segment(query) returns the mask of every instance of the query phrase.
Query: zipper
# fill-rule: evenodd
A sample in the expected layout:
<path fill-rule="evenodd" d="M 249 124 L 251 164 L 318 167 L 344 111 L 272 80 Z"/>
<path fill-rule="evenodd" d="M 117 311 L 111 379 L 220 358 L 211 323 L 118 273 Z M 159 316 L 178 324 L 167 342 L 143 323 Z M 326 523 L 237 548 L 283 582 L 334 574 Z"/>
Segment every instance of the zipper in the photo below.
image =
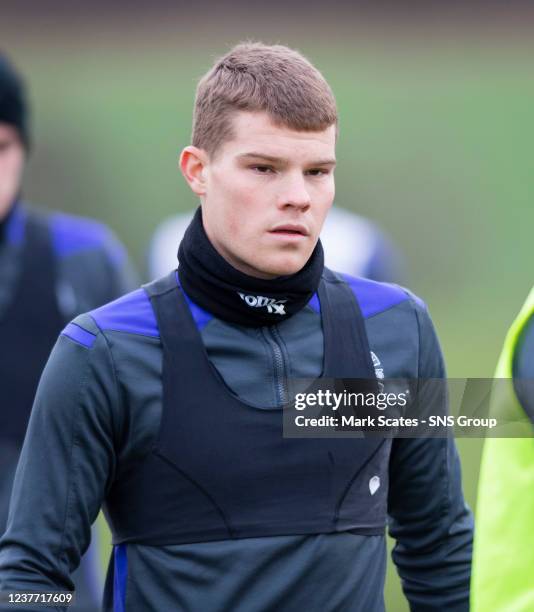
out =
<path fill-rule="evenodd" d="M 281 346 L 282 340 L 278 331 L 275 326 L 261 328 L 262 334 L 267 344 L 270 349 L 273 360 L 273 376 L 277 399 L 277 402 L 280 406 L 286 404 L 288 395 L 286 386 L 287 374 L 287 366 Z"/>

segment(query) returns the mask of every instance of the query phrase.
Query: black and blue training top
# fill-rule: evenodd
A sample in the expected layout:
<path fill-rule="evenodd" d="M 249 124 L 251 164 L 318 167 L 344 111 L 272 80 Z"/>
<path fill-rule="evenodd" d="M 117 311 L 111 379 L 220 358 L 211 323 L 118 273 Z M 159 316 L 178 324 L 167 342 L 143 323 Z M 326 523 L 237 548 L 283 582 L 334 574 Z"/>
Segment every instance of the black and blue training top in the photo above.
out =
<path fill-rule="evenodd" d="M 37 396 L 16 482 L 8 531 L 0 543 L 0 590 L 30 589 L 43 590 L 72 588 L 70 577 L 89 541 L 91 525 L 103 504 L 107 505 L 120 483 L 130 479 L 156 445 L 161 429 L 164 403 L 162 382 L 163 350 L 158 320 L 147 292 L 143 288 L 77 318 L 65 328 L 52 353 Z M 278 611 L 382 611 L 386 561 L 386 544 L 383 532 L 307 530 L 303 533 L 285 532 L 176 542 L 125 538 L 116 542 L 110 564 L 104 604 L 105 611 L 187 610 Z M 468 610 L 473 519 L 462 496 L 459 460 L 453 439 L 394 439 L 388 452 L 386 505 L 389 531 L 397 543 L 392 553 L 412 610 Z M 315 295 L 305 308 L 277 326 L 253 328 L 225 323 L 188 300 L 187 306 L 212 369 L 236 399 L 258 409 L 282 405 L 286 378 L 313 378 L 322 374 L 325 342 L 319 297 Z M 396 286 L 345 277 L 359 305 L 376 375 L 392 378 L 438 378 L 446 376 L 437 337 L 424 304 L 412 294 Z M 156 508 L 155 516 L 165 517 L 165 508 Z M 244 470 L 251 459 L 242 457 Z M 43 471 L 43 456 L 49 469 Z"/>

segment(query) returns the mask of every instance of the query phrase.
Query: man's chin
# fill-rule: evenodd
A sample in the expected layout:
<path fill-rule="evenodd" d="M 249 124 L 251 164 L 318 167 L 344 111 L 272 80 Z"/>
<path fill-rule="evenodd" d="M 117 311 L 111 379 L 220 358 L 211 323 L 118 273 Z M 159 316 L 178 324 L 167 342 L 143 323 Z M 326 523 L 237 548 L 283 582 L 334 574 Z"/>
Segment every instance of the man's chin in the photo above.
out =
<path fill-rule="evenodd" d="M 284 261 L 275 261 L 271 262 L 267 265 L 263 265 L 260 272 L 271 278 L 283 276 L 289 276 L 298 272 L 303 268 L 307 261 L 307 259 L 301 258 L 291 258 L 290 260 L 284 259 Z"/>
<path fill-rule="evenodd" d="M 234 267 L 243 272 L 257 278 L 270 279 L 283 276 L 290 276 L 300 271 L 306 264 L 310 256 L 310 253 L 299 251 L 287 252 L 283 252 L 267 253 L 263 252 L 248 260 L 243 257 L 231 260 L 227 259 Z"/>

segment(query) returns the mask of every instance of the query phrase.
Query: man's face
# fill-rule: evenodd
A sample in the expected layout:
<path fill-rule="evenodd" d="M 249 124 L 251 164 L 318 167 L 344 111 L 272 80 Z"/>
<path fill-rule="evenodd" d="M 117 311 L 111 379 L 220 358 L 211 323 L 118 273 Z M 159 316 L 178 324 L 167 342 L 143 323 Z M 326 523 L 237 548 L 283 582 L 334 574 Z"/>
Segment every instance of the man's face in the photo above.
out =
<path fill-rule="evenodd" d="M 332 204 L 335 190 L 334 179 L 336 129 L 334 124 L 321 132 L 302 132 L 274 124 L 267 114 L 238 111 L 233 118 L 233 138 L 222 145 L 204 166 L 205 191 L 201 196 L 204 226 L 209 239 L 222 256 L 239 271 L 260 278 L 272 278 L 297 272 L 305 265 L 315 246 L 327 213 Z"/>
<path fill-rule="evenodd" d="M 19 190 L 24 164 L 25 153 L 16 129 L 10 125 L 5 123 L 0 123 L 0 221 L 6 216 L 13 201 Z"/>

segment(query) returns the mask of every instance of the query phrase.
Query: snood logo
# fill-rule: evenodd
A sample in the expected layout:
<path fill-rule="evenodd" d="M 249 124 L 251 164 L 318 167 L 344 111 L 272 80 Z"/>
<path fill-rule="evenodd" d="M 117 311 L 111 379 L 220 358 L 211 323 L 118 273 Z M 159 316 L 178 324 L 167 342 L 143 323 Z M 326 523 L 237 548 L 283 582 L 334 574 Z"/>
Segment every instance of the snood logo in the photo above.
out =
<path fill-rule="evenodd" d="M 271 314 L 286 315 L 284 304 L 288 301 L 286 300 L 277 300 L 273 298 L 269 298 L 264 296 L 247 295 L 238 291 L 238 295 L 249 307 L 258 308 L 266 307 L 268 313 Z"/>

